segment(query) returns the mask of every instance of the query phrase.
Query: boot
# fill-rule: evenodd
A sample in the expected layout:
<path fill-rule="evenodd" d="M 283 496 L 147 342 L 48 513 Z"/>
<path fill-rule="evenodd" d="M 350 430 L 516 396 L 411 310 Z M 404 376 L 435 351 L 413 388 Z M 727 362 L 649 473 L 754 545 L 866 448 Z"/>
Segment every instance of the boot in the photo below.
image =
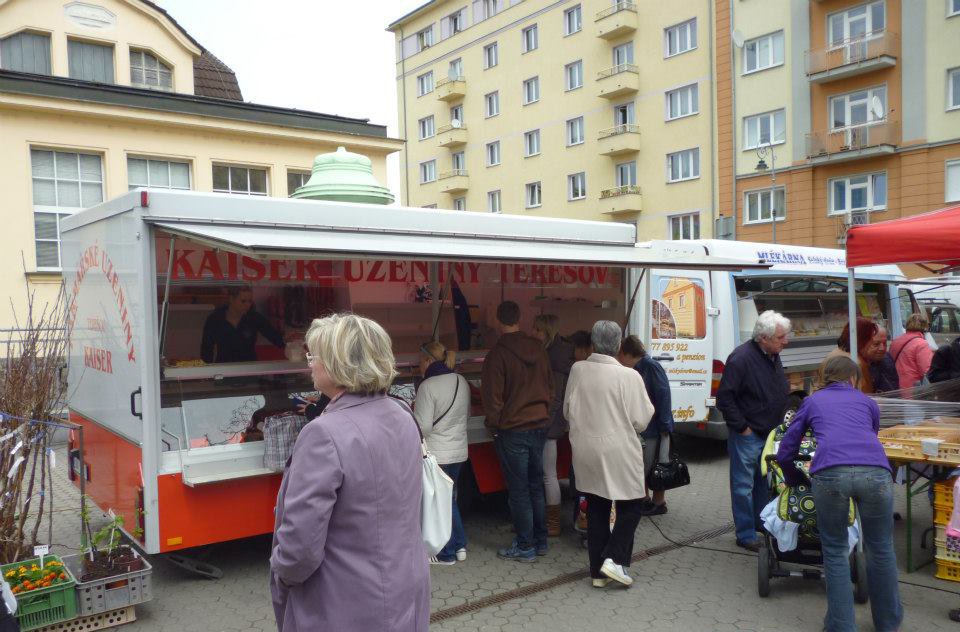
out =
<path fill-rule="evenodd" d="M 561 505 L 546 505 L 546 519 L 547 533 L 549 537 L 558 537 L 561 533 Z"/>

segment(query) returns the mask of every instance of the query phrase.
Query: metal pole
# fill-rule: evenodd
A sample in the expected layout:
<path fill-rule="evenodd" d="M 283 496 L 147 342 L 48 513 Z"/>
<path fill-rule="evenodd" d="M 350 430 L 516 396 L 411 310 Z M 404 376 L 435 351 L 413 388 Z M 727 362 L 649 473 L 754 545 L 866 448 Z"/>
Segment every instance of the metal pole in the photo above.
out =
<path fill-rule="evenodd" d="M 848 270 L 848 313 L 849 335 L 850 357 L 856 362 L 858 356 L 856 318 L 857 320 L 855 289 L 855 269 L 851 267 Z"/>

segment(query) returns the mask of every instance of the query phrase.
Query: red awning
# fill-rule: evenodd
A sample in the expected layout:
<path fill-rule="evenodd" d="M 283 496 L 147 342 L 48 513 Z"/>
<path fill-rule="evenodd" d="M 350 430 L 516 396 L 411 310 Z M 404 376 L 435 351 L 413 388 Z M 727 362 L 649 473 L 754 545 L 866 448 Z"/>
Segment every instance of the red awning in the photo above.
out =
<path fill-rule="evenodd" d="M 914 216 L 871 224 L 853 226 L 848 230 L 846 248 L 848 266 L 855 267 L 870 265 L 910 263 L 925 264 L 937 264 L 951 268 L 960 266 L 960 206 L 955 206 Z"/>

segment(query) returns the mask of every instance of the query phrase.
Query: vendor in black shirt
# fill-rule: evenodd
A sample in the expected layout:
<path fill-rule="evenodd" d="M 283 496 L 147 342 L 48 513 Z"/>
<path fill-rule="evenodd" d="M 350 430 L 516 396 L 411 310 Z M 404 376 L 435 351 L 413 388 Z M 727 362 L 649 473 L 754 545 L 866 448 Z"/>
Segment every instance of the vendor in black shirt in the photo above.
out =
<path fill-rule="evenodd" d="M 256 361 L 255 344 L 259 333 L 274 345 L 281 348 L 285 346 L 284 338 L 269 322 L 266 317 L 255 310 L 253 306 L 252 291 L 249 287 L 230 287 L 228 291 L 229 299 L 228 304 L 217 308 L 208 316 L 204 326 L 200 355 L 203 361 L 209 363 Z"/>

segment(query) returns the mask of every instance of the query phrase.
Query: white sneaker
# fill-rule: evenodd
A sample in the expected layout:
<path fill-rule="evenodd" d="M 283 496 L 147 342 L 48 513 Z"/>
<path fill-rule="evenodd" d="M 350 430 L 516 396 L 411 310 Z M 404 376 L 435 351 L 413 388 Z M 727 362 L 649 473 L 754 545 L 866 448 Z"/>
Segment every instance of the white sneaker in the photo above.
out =
<path fill-rule="evenodd" d="M 592 586 L 596 588 L 604 588 L 612 581 L 608 578 L 592 578 Z"/>
<path fill-rule="evenodd" d="M 614 563 L 611 558 L 606 558 L 600 570 L 602 573 L 611 579 L 620 583 L 626 586 L 630 586 L 633 582 L 633 579 L 627 573 L 621 565 Z"/>
<path fill-rule="evenodd" d="M 456 551 L 456 557 L 458 561 L 465 561 L 467 558 L 467 551 L 465 548 L 461 548 Z"/>
<path fill-rule="evenodd" d="M 440 560 L 435 556 L 429 558 L 430 565 L 450 566 L 454 565 L 455 561 L 451 560 L 451 561 Z"/>

